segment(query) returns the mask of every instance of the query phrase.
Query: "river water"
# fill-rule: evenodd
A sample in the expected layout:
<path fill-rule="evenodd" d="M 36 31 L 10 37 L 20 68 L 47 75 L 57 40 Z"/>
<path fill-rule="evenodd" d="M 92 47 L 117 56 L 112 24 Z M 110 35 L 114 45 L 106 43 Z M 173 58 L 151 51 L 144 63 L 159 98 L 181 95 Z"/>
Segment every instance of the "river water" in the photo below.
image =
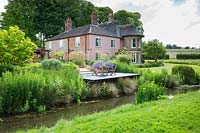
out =
<path fill-rule="evenodd" d="M 69 120 L 75 117 L 94 113 L 111 109 L 121 105 L 128 104 L 134 104 L 135 100 L 135 95 L 130 95 L 132 96 L 124 96 L 117 98 L 113 98 L 84 102 L 79 105 L 75 104 L 70 104 L 65 106 L 65 107 L 54 109 L 43 114 L 32 113 L 22 114 L 17 115 L 13 116 L 0 117 L 0 132 L 4 133 L 7 132 L 13 132 L 13 131 L 29 129 L 43 126 L 48 127 L 50 127 L 56 124 L 56 122 L 60 120 L 61 119 L 65 119 Z M 185 93 L 187 91 L 181 90 L 169 90 L 165 93 L 168 95 L 173 95 L 181 93 Z"/>

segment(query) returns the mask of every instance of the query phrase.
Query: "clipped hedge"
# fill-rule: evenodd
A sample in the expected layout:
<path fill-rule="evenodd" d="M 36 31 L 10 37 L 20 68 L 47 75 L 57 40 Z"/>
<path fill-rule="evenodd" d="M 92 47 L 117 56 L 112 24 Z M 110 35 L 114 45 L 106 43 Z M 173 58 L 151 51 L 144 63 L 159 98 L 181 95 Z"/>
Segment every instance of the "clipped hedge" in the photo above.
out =
<path fill-rule="evenodd" d="M 152 61 L 148 61 L 148 62 L 143 63 L 145 64 L 134 64 L 136 67 L 141 68 L 155 67 L 159 67 L 164 66 L 164 65 L 163 61 L 156 61 L 158 62 Z"/>
<path fill-rule="evenodd" d="M 200 54 L 177 54 L 176 57 L 176 59 L 200 59 Z"/>
<path fill-rule="evenodd" d="M 177 65 L 173 67 L 172 70 L 172 74 L 180 76 L 181 80 L 182 80 L 182 84 L 193 84 L 195 81 L 195 72 L 193 68 L 189 66 L 179 65 Z"/>

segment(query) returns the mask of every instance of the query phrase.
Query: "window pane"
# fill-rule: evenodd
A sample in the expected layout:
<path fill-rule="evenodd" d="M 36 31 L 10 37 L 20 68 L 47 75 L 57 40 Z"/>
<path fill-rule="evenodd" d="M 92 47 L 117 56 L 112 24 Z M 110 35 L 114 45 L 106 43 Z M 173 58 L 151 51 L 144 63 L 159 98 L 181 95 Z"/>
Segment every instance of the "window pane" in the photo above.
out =
<path fill-rule="evenodd" d="M 60 48 L 63 48 L 63 40 L 60 40 Z"/>
<path fill-rule="evenodd" d="M 80 37 L 76 37 L 76 47 L 80 47 Z"/>
<path fill-rule="evenodd" d="M 131 47 L 134 48 L 136 47 L 136 39 L 132 38 L 134 39 L 131 39 Z"/>

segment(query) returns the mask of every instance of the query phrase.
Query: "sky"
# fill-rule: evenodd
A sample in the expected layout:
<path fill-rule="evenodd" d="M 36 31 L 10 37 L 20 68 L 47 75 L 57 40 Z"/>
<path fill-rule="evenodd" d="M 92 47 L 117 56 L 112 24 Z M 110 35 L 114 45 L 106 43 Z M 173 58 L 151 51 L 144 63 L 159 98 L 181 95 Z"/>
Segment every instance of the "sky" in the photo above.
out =
<path fill-rule="evenodd" d="M 142 17 L 141 19 L 143 23 L 144 33 L 145 36 L 143 40 L 147 41 L 153 39 L 158 39 L 165 44 L 176 44 L 179 46 L 187 46 L 200 48 L 200 0 L 89 0 L 96 6 L 109 6 L 115 12 L 119 10 L 125 10 L 133 12 L 137 12 L 141 13 Z M 7 0 L 0 0 L 0 12 L 5 11 L 3 7 L 7 4 Z"/>

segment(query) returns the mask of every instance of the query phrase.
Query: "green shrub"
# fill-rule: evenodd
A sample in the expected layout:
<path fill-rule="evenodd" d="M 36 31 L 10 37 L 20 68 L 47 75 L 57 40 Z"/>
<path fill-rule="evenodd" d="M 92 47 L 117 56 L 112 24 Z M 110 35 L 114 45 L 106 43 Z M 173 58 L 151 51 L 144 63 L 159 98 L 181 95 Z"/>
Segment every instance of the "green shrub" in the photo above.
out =
<path fill-rule="evenodd" d="M 169 88 L 174 88 L 172 87 L 178 86 L 178 85 L 180 81 L 179 77 L 175 75 L 169 75 L 166 69 L 162 69 L 162 71 L 160 72 L 153 72 L 149 70 L 143 71 L 142 71 L 141 75 L 137 80 L 138 85 L 142 85 L 144 82 L 149 81 L 153 81 L 155 84 Z"/>
<path fill-rule="evenodd" d="M 182 81 L 182 84 L 193 84 L 195 80 L 195 72 L 193 68 L 189 66 L 177 65 L 178 66 L 174 66 L 172 69 L 172 74 L 177 75 L 179 75 Z"/>
<path fill-rule="evenodd" d="M 158 62 L 152 61 L 148 61 L 148 62 L 143 63 L 145 64 L 134 64 L 136 67 L 141 68 L 155 67 L 159 67 L 164 66 L 164 65 L 163 61 L 156 61 Z"/>
<path fill-rule="evenodd" d="M 62 68 L 62 64 L 59 60 L 53 59 L 46 59 L 42 61 L 42 68 L 45 69 L 50 70 L 51 69 L 58 70 Z"/>
<path fill-rule="evenodd" d="M 177 54 L 176 57 L 176 59 L 200 59 L 200 54 Z"/>
<path fill-rule="evenodd" d="M 147 101 L 158 100 L 160 96 L 162 96 L 164 93 L 164 88 L 157 85 L 153 82 L 148 82 L 148 81 L 144 83 L 140 86 L 139 87 L 138 91 L 136 93 L 136 100 L 137 104 L 139 104 Z"/>
<path fill-rule="evenodd" d="M 72 62 L 80 67 L 84 67 L 85 65 L 85 63 L 84 58 L 78 57 L 75 58 L 74 59 L 73 57 Z"/>
<path fill-rule="evenodd" d="M 71 62 L 69 63 L 64 63 L 63 66 L 64 68 L 68 68 L 77 69 L 79 67 L 77 65 Z"/>
<path fill-rule="evenodd" d="M 0 64 L 0 78 L 4 72 L 8 71 L 13 72 L 14 70 L 14 65 L 8 64 Z"/>
<path fill-rule="evenodd" d="M 132 59 L 130 55 L 128 54 L 119 54 L 116 56 L 116 60 L 119 62 L 123 63 L 130 64 Z"/>
<path fill-rule="evenodd" d="M 135 66 L 130 64 L 131 65 L 124 63 L 123 63 L 116 61 L 111 62 L 115 64 L 116 64 L 117 68 L 116 67 L 116 72 L 129 73 L 134 73 L 138 72 L 138 70 Z"/>
<path fill-rule="evenodd" d="M 48 70 L 38 69 L 36 72 L 32 71 L 27 71 L 25 70 L 18 73 L 12 73 L 8 72 L 2 74 L 4 75 L 0 78 L 0 113 L 13 113 L 26 112 L 31 110 L 34 111 L 40 111 L 47 108 L 60 104 L 67 103 L 73 100 L 78 101 L 84 97 L 86 89 L 86 84 L 75 69 L 62 69 L 58 71 L 56 70 Z"/>

